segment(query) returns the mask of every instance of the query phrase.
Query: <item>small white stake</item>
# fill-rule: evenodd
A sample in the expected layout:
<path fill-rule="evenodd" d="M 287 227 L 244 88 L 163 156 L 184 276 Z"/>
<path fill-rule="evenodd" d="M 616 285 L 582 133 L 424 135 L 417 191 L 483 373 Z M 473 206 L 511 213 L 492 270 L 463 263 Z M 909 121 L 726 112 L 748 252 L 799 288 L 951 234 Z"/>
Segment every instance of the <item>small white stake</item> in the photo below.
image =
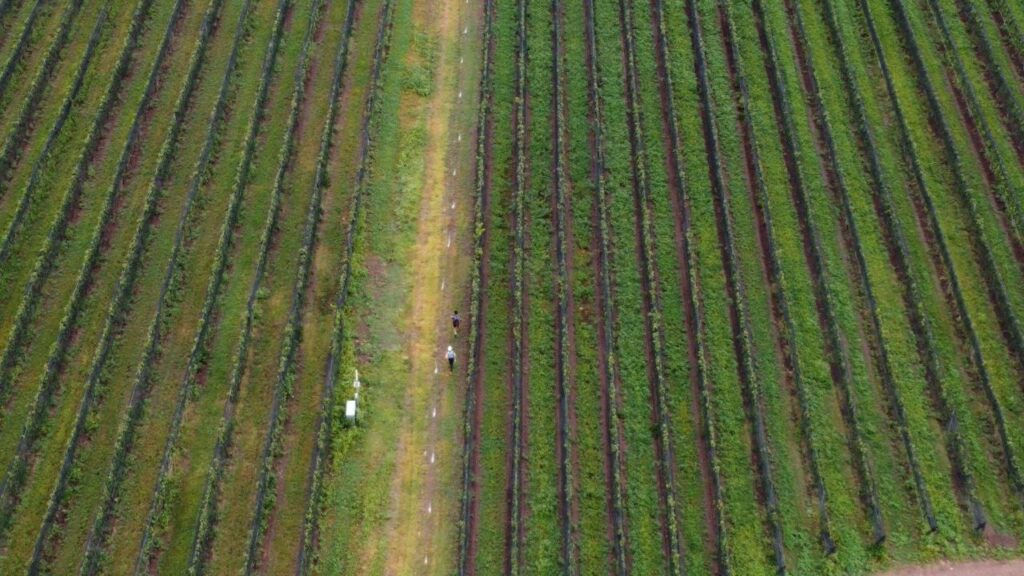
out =
<path fill-rule="evenodd" d="M 464 34 L 467 34 L 468 32 L 468 26 L 464 28 Z"/>
<path fill-rule="evenodd" d="M 432 411 L 432 418 L 436 418 L 437 410 L 435 406 Z"/>
<path fill-rule="evenodd" d="M 462 140 L 462 135 L 463 134 L 459 133 L 457 139 L 458 142 L 461 142 Z"/>
<path fill-rule="evenodd" d="M 455 176 L 457 173 L 457 169 L 453 169 L 452 174 L 452 176 Z"/>
<path fill-rule="evenodd" d="M 435 453 L 431 451 L 430 464 L 434 464 L 435 462 Z"/>
<path fill-rule="evenodd" d="M 442 280 L 441 289 L 443 291 L 445 290 L 445 286 L 446 284 L 445 280 Z"/>

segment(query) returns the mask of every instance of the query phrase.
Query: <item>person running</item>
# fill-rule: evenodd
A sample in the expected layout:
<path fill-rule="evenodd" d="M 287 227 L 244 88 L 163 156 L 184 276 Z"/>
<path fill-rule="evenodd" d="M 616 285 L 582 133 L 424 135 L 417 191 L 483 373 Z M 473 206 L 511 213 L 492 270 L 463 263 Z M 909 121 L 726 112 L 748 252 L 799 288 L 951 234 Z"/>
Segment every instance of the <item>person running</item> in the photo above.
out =
<path fill-rule="evenodd" d="M 458 337 L 458 331 L 460 326 L 461 320 L 460 315 L 456 309 L 451 317 L 453 330 L 455 337 Z"/>
<path fill-rule="evenodd" d="M 456 354 L 452 346 L 449 345 L 447 348 L 446 358 L 450 369 L 450 373 L 454 371 L 454 367 L 456 356 Z"/>

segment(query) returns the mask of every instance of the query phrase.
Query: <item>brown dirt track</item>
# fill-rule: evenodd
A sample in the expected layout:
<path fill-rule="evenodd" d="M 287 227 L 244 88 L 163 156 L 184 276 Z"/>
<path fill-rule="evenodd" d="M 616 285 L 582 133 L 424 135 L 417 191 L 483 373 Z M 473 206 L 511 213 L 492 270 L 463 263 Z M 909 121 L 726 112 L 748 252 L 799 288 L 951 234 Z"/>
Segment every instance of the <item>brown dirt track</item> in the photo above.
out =
<path fill-rule="evenodd" d="M 1024 560 L 1005 561 L 997 561 L 987 560 L 957 563 L 943 561 L 939 563 L 922 566 L 912 566 L 899 568 L 876 574 L 876 576 L 936 576 L 940 575 L 957 576 L 1024 576 Z"/>

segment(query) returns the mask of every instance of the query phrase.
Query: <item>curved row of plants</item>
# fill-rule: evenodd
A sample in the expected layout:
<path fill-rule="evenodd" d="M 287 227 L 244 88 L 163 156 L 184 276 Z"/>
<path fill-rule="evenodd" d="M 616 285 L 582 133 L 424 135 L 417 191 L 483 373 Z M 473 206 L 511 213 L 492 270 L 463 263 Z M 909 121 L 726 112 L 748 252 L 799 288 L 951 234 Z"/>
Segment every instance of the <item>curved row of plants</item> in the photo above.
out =
<path fill-rule="evenodd" d="M 727 560 L 726 570 L 739 573 L 771 571 L 773 562 L 777 571 L 785 565 L 777 485 L 769 451 L 764 402 L 759 374 L 755 372 L 748 314 L 750 305 L 739 276 L 742 263 L 738 258 L 736 229 L 732 218 L 723 147 L 717 123 L 731 120 L 720 118 L 712 93 L 713 76 L 708 67 L 708 52 L 697 2 L 652 2 L 652 23 L 660 75 L 666 79 L 661 83 L 663 126 L 670 131 L 666 136 L 669 169 L 677 182 L 677 209 L 680 213 L 696 289 L 691 290 L 704 350 L 699 354 L 705 370 L 706 392 L 700 393 L 705 430 L 713 427 L 714 441 L 711 465 L 721 480 L 719 518 L 728 542 L 716 553 Z M 677 110 L 694 110 L 700 113 L 678 115 Z M 728 74 L 724 69 L 714 75 Z"/>
<path fill-rule="evenodd" d="M 274 398 L 270 413 L 270 422 L 261 457 L 262 465 L 256 493 L 255 512 L 249 532 L 249 546 L 245 561 L 245 572 L 251 573 L 257 560 L 266 528 L 267 518 L 274 506 L 276 477 L 274 463 L 281 453 L 281 437 L 285 414 L 280 410 L 282 402 L 291 395 L 295 369 L 294 360 L 301 336 L 302 314 L 312 261 L 313 245 L 316 240 L 321 206 L 322 183 L 318 182 L 307 218 L 298 276 L 293 292 L 289 320 L 284 332 L 284 343 L 280 358 Z M 381 72 L 389 51 L 394 1 L 386 0 L 382 9 L 373 56 L 369 91 L 365 102 L 361 129 L 360 154 L 355 183 L 349 235 L 346 251 L 351 254 L 367 172 L 372 158 L 372 142 L 371 131 L 374 114 L 378 106 L 378 96 L 381 85 Z M 347 284 L 347 279 L 342 284 L 342 295 Z"/>
<path fill-rule="evenodd" d="M 947 347 L 951 342 L 936 340 L 929 324 L 945 320 L 941 309 L 924 312 L 926 293 L 936 283 L 931 271 L 914 275 L 914 267 L 929 262 L 926 254 L 907 255 L 906 239 L 892 211 L 892 198 L 885 177 L 906 172 L 883 167 L 873 139 L 865 139 L 862 135 L 883 120 L 867 121 L 863 103 L 844 77 L 824 72 L 850 66 L 830 57 L 850 59 L 829 49 L 819 62 L 820 82 L 819 91 L 831 107 L 829 113 L 839 154 L 854 155 L 861 164 L 846 174 L 849 185 L 843 207 L 850 219 L 857 218 L 861 232 L 861 268 L 869 273 L 873 286 L 866 293 L 867 304 L 862 309 L 873 316 L 867 322 L 881 338 L 879 376 L 892 382 L 901 396 L 891 401 L 889 419 L 899 425 L 904 444 L 915 443 L 915 461 L 924 483 L 915 489 L 930 496 L 931 510 L 925 509 L 919 495 L 918 501 L 926 515 L 928 540 L 941 546 L 957 538 L 965 526 L 963 513 L 966 508 L 974 526 L 982 527 L 987 523 L 978 498 L 976 479 L 967 468 L 975 464 L 977 454 L 965 452 L 964 436 L 974 441 L 973 419 L 956 382 L 946 382 L 940 371 L 940 346 Z M 825 23 L 831 16 L 824 14 L 813 20 L 809 44 L 827 51 L 834 36 Z M 937 428 L 936 422 L 948 422 L 957 429 Z M 985 481 L 986 499 L 991 482 Z"/>
<path fill-rule="evenodd" d="M 52 77 L 53 70 L 67 43 L 72 25 L 81 8 L 82 0 L 73 0 L 63 15 L 53 42 L 46 54 L 40 68 L 36 73 L 16 114 L 16 118 L 0 150 L 0 177 L 6 178 L 13 163 L 17 161 L 18 152 L 27 136 L 30 125 L 37 112 L 43 92 Z M 6 190 L 7 186 L 5 182 L 0 191 L 0 197 Z M 97 28 L 105 18 L 101 16 L 96 23 Z M 0 88 L 1 94 L 4 88 Z"/>
<path fill-rule="evenodd" d="M 603 202 L 608 224 L 606 231 L 609 288 L 604 297 L 609 299 L 615 314 L 607 319 L 612 329 L 606 336 L 615 374 L 607 399 L 609 411 L 604 425 L 607 432 L 618 431 L 620 495 L 609 505 L 611 515 L 618 506 L 621 512 L 621 541 L 629 572 L 646 573 L 665 570 L 669 564 L 664 497 L 660 475 L 657 421 L 654 383 L 649 370 L 655 365 L 648 353 L 650 339 L 647 290 L 643 273 L 644 262 L 638 254 L 641 213 L 635 199 L 633 176 L 635 158 L 623 56 L 624 33 L 620 3 L 616 0 L 594 0 L 592 9 L 594 40 L 592 69 L 597 76 L 594 82 L 601 105 L 602 160 L 600 172 L 591 177 L 603 177 Z M 660 327 L 672 334 L 664 339 L 670 349 L 669 362 L 663 365 L 673 382 L 686 382 L 685 349 L 687 342 L 679 293 L 670 282 L 659 287 L 671 295 L 660 300 L 663 306 Z M 675 271 L 676 261 L 673 242 L 666 242 L 654 247 L 660 269 Z M 683 445 L 685 455 L 676 464 L 696 467 L 698 460 L 689 442 Z M 704 544 L 699 542 L 688 548 L 687 565 L 695 565 L 692 559 L 699 556 Z M 635 66 L 653 66 L 653 55 L 640 57 Z M 669 394 L 683 395 L 687 386 L 669 385 Z M 648 213 L 671 218 L 671 210 Z M 677 511 L 682 506 L 677 485 Z M 682 435 L 681 428 L 674 427 L 669 432 Z M 699 492 L 703 485 L 699 481 L 692 484 Z M 616 474 L 612 463 L 608 474 Z M 656 112 L 649 118 L 660 118 Z M 693 501 L 700 503 L 699 494 Z M 608 489 L 614 499 L 614 489 Z"/>
<path fill-rule="evenodd" d="M 600 288 L 598 220 L 595 172 L 596 159 L 593 100 L 590 93 L 590 59 L 588 37 L 592 37 L 592 21 L 588 21 L 589 8 L 583 2 L 559 3 L 561 34 L 561 59 L 564 102 L 564 168 L 567 192 L 566 241 L 571 321 L 569 368 L 572 376 L 569 400 L 570 463 L 573 485 L 571 516 L 577 574 L 619 573 L 612 505 L 612 465 L 606 432 L 611 424 L 605 402 L 610 391 L 604 378 L 609 357 L 609 341 L 603 332 L 604 322 Z M 553 294 L 555 277 L 550 275 L 546 279 Z M 554 240 L 549 225 L 545 237 Z"/>
<path fill-rule="evenodd" d="M 467 381 L 463 414 L 460 510 L 459 515 L 457 570 L 458 576 L 466 576 L 475 573 L 470 551 L 476 539 L 476 520 L 474 516 L 474 467 L 478 449 L 474 441 L 479 431 L 479 426 L 476 391 L 480 377 L 480 357 L 483 344 L 483 318 L 481 313 L 483 290 L 481 283 L 485 265 L 484 252 L 488 237 L 486 209 L 489 205 L 490 182 L 488 172 L 490 162 L 488 141 L 491 135 L 490 124 L 492 109 L 493 27 L 494 11 L 493 0 L 485 0 L 483 4 L 483 20 L 481 74 L 479 82 L 479 100 L 477 109 L 476 144 L 474 178 L 473 250 L 470 290 L 469 343 L 467 366 Z"/>
<path fill-rule="evenodd" d="M 184 573 L 191 568 L 196 537 L 211 543 L 219 536 L 210 520 L 215 518 L 219 485 L 209 500 L 211 482 L 220 483 L 221 466 L 230 466 L 231 460 L 221 461 L 232 435 L 225 436 L 227 422 L 234 428 L 234 412 L 243 382 L 245 359 L 254 322 L 258 328 L 261 311 L 254 307 L 264 299 L 264 271 L 275 255 L 293 251 L 282 243 L 282 229 L 297 229 L 297 222 L 287 220 L 288 192 L 301 187 L 284 184 L 295 156 L 293 148 L 311 108 L 305 96 L 315 93 L 313 68 L 320 45 L 316 39 L 328 25 L 321 20 L 325 11 L 321 2 L 299 2 L 275 7 L 275 21 L 283 14 L 285 30 L 276 40 L 264 31 L 261 41 L 280 44 L 276 65 L 265 59 L 261 68 L 273 77 L 259 109 L 252 110 L 261 116 L 259 127 L 248 126 L 255 150 L 250 157 L 240 148 L 233 153 L 234 166 L 244 166 L 244 204 L 229 241 L 227 271 L 197 370 L 193 375 L 183 419 L 167 437 L 165 447 L 169 460 L 158 481 L 136 482 L 137 490 L 147 489 L 148 498 L 135 497 L 129 504 L 140 513 L 146 511 L 146 523 L 124 522 L 131 534 L 142 534 L 142 545 L 136 541 L 131 551 L 132 558 L 163 572 Z M 224 183 L 243 174 L 224 169 L 214 176 Z M 179 377 L 180 364 L 165 372 L 167 379 Z M 231 554 L 226 560 L 237 565 L 242 554 Z M 173 398 L 164 392 L 162 403 L 171 405 Z M 246 537 L 243 531 L 233 531 L 236 540 Z M 259 389 L 269 378 L 252 381 Z M 164 466 L 151 457 L 148 466 Z M 287 113 L 276 115 L 267 111 L 286 109 Z M 201 570 L 221 570 L 202 564 Z M 179 338 L 179 351 L 187 344 Z M 242 352 L 235 350 L 241 339 Z M 255 70 L 249 68 L 250 77 L 255 77 Z M 230 455 L 237 461 L 246 457 Z M 257 401 L 260 412 L 265 404 Z"/>
<path fill-rule="evenodd" d="M 199 326 L 194 338 L 172 418 L 171 431 L 166 442 L 146 524 L 150 526 L 160 508 L 159 504 L 172 454 L 187 400 L 192 397 L 196 374 L 203 359 L 207 336 L 223 282 L 236 221 L 247 184 L 258 132 L 264 113 L 264 107 L 277 54 L 285 11 L 279 6 L 269 47 L 264 59 L 252 115 L 250 117 L 243 146 L 244 151 L 237 170 L 226 214 L 216 250 L 213 256 L 214 262 L 199 321 Z M 166 323 L 158 312 L 154 318 L 143 362 L 140 366 L 132 396 L 133 402 L 122 425 L 104 488 L 103 504 L 94 521 L 88 545 L 84 573 L 90 573 L 98 569 L 116 511 L 140 423 L 140 419 L 152 385 L 152 363 L 164 346 L 162 342 L 164 328 L 159 327 Z M 143 533 L 140 549 L 146 549 L 150 534 L 148 530 Z M 203 186 L 204 177 L 193 180 L 193 186 Z M 161 301 L 173 302 L 174 297 L 167 294 Z M 195 173 L 197 177 L 207 171 L 201 169 Z"/>
<path fill-rule="evenodd" d="M 86 387 L 69 385 L 72 378 L 79 383 L 87 378 L 89 356 L 102 329 L 108 303 L 115 298 L 119 273 L 133 239 L 131 233 L 144 209 L 145 180 L 133 185 L 137 173 L 154 164 L 168 126 L 155 123 L 149 110 L 157 105 L 170 117 L 179 80 L 185 78 L 189 52 L 183 49 L 175 58 L 174 93 L 165 80 L 171 72 L 155 64 L 171 41 L 170 36 L 179 33 L 175 23 L 180 5 L 152 6 L 142 15 L 144 35 L 134 40 L 137 47 L 129 75 L 132 80 L 117 99 L 121 106 L 133 108 L 134 115 L 126 110 L 111 118 L 110 135 L 102 139 L 107 142 L 88 169 L 84 183 L 83 207 L 79 219 L 67 230 L 69 247 L 62 249 L 51 281 L 46 282 L 38 324 L 47 334 L 32 336 L 26 352 L 31 363 L 17 373 L 20 389 L 16 414 L 28 413 L 30 398 L 33 402 L 32 413 L 17 417 L 41 432 L 32 440 L 39 443 L 32 457 L 51 479 L 57 475 L 59 462 L 55 461 L 70 430 L 58 428 L 55 435 L 47 420 L 70 423 Z M 25 510 L 19 514 L 44 514 L 50 482 L 32 482 L 25 494 Z M 11 537 L 19 543 L 17 559 L 30 553 L 35 531 Z M 68 536 L 62 528 L 45 554 L 64 554 L 60 536 Z M 87 436 L 98 430 L 95 410 L 86 423 Z M 140 141 L 146 143 L 146 168 L 139 167 Z M 42 381 L 34 399 L 29 396 L 28 384 Z M 87 468 L 92 475 L 105 468 L 105 462 Z M 75 487 L 83 477 L 77 467 L 72 471 Z M 128 7 L 120 17 L 128 27 L 124 15 L 140 16 Z M 101 486 L 98 481 L 82 487 L 88 490 Z M 65 556 L 61 556 L 66 571 L 72 570 Z M 88 529 L 83 523 L 80 535 L 83 541 Z M 109 450 L 114 445 L 112 439 L 102 450 Z M 154 135 L 146 140 L 145 134 L 152 129 Z M 113 70 L 113 59 L 104 67 Z M 200 14 L 189 18 L 198 23 Z M 116 413 L 102 420 L 117 419 Z"/>
<path fill-rule="evenodd" d="M 700 17 L 694 0 L 687 0 L 686 5 L 695 69 L 698 85 L 709 176 L 715 209 L 715 218 L 729 304 L 733 346 L 737 357 L 739 378 L 751 425 L 750 433 L 754 442 L 762 502 L 771 538 L 776 573 L 786 572 L 783 530 L 766 426 L 761 384 L 755 371 L 745 288 L 739 270 L 739 260 L 735 241 L 733 217 L 730 208 L 729 193 L 722 165 L 718 129 L 715 119 L 714 104 L 709 83 L 705 49 Z M 661 1 L 655 0 L 654 4 L 659 12 L 659 27 L 664 36 L 664 23 L 661 16 Z"/>
<path fill-rule="evenodd" d="M 986 174 L 991 174 L 993 181 L 988 185 L 994 198 L 993 205 L 1010 243 L 1013 247 L 1019 263 L 1024 257 L 1024 223 L 1020 205 L 1022 196 L 1020 179 L 1014 180 L 1008 171 L 1004 154 L 1018 152 L 1012 144 L 1024 146 L 1019 140 L 1021 111 L 1012 94 L 1002 91 L 1007 86 L 1001 70 L 992 58 L 991 48 L 982 33 L 976 34 L 979 57 L 985 67 L 985 80 L 991 83 L 992 99 L 979 99 L 975 91 L 974 83 L 960 54 L 960 50 L 967 51 L 971 40 L 960 38 L 960 28 L 955 29 L 956 39 L 943 13 L 943 8 L 933 1 L 929 0 L 928 4 L 934 25 L 939 31 L 937 43 L 945 65 L 953 70 L 947 72 L 954 94 L 959 102 L 966 104 L 963 108 L 964 122 L 968 130 L 980 139 L 979 158 Z M 1002 119 L 1003 126 L 1009 133 L 1010 149 L 999 146 L 984 107 L 990 108 L 993 101 L 998 103 L 998 112 L 995 116 Z M 959 45 L 956 40 L 964 40 Z"/>
<path fill-rule="evenodd" d="M 853 254 L 851 265 L 867 306 L 866 312 L 870 345 L 878 356 L 876 365 L 883 388 L 894 413 L 896 424 L 907 460 L 919 505 L 930 532 L 935 532 L 938 528 L 932 501 L 920 463 L 907 415 L 907 408 L 900 388 L 893 375 L 894 369 L 906 374 L 905 359 L 896 351 L 890 350 L 889 340 L 883 336 L 883 330 L 868 263 L 864 253 L 861 237 L 851 204 L 850 189 L 840 162 L 831 122 L 816 69 L 810 52 L 807 34 L 799 10 L 788 0 L 785 7 L 792 27 L 800 66 L 806 71 L 806 89 L 811 98 L 811 109 L 823 141 L 831 179 L 830 189 L 833 195 L 838 197 L 841 227 L 847 252 Z"/>
<path fill-rule="evenodd" d="M 854 73 L 847 48 L 840 32 L 840 25 L 832 0 L 823 3 L 826 24 L 839 64 L 839 72 L 849 100 L 860 145 L 869 166 L 873 204 L 883 235 L 890 262 L 901 281 L 901 297 L 917 342 L 917 351 L 924 366 L 926 381 L 946 431 L 946 445 L 953 468 L 966 500 L 975 530 L 982 530 L 986 524 L 985 512 L 977 496 L 973 472 L 966 461 L 966 449 L 959 421 L 958 408 L 941 376 L 937 355 L 939 347 L 923 307 L 924 297 L 911 269 L 911 260 L 906 236 L 893 204 L 891 187 L 880 157 L 863 99 L 860 86 Z"/>
<path fill-rule="evenodd" d="M 933 63 L 923 51 L 913 27 L 910 15 L 901 3 L 893 2 L 891 6 L 901 34 L 915 67 L 920 85 L 925 94 L 929 115 L 944 144 L 956 181 L 962 204 L 968 211 L 969 218 L 967 223 L 993 299 L 1007 343 L 1015 357 L 1019 366 L 1024 365 L 1024 335 L 1017 315 L 1018 307 L 1017 292 L 1007 288 L 1007 278 L 1016 278 L 1012 268 L 1003 268 L 1012 266 L 999 250 L 999 235 L 986 218 L 987 213 L 984 209 L 985 201 L 970 195 L 974 188 L 969 185 L 969 171 L 956 147 L 957 141 L 941 107 L 940 99 L 928 71 Z M 970 88 L 964 78 L 965 90 Z M 960 61 L 959 72 L 964 70 Z M 965 74 L 957 74 L 963 79 Z M 1009 240 L 1014 241 L 1012 234 Z"/>
<path fill-rule="evenodd" d="M 862 504 L 867 510 L 872 530 L 873 543 L 877 545 L 885 541 L 886 533 L 878 500 L 876 481 L 867 456 L 863 438 L 862 426 L 852 388 L 853 384 L 849 361 L 841 346 L 834 304 L 835 297 L 828 279 L 818 231 L 811 217 L 807 200 L 805 178 L 797 159 L 801 157 L 794 122 L 795 116 L 778 63 L 777 50 L 772 36 L 766 28 L 764 7 L 759 0 L 754 0 L 752 5 L 759 32 L 778 127 L 782 140 L 793 203 L 797 212 L 807 267 L 812 278 L 815 306 L 818 312 L 818 320 L 826 340 L 826 349 L 834 383 L 838 386 L 841 398 L 841 410 L 848 429 L 848 443 L 860 484 Z"/>
<path fill-rule="evenodd" d="M 205 140 L 196 166 L 193 171 L 177 226 L 169 260 L 161 282 L 154 315 L 148 331 L 143 357 L 137 369 L 131 394 L 131 402 L 118 427 L 119 432 L 109 480 L 123 467 L 136 425 L 141 414 L 147 387 L 150 383 L 150 368 L 158 347 L 160 333 L 164 326 L 163 315 L 171 287 L 180 268 L 179 257 L 195 198 L 206 177 L 211 158 L 217 145 L 237 59 L 238 50 L 245 36 L 243 32 L 249 14 L 248 1 L 241 11 L 226 69 L 221 80 L 215 104 L 209 120 Z M 105 400 L 104 372 L 113 347 L 114 336 L 118 325 L 125 322 L 129 312 L 138 266 L 145 252 L 145 239 L 137 235 L 139 249 L 132 252 L 138 255 L 129 260 L 123 276 L 122 290 L 112 304 L 99 349 L 95 355 L 86 388 L 87 392 L 79 408 L 73 433 L 66 448 L 60 474 L 52 491 L 44 520 L 37 536 L 29 571 L 37 571 L 40 556 L 55 518 L 62 504 L 71 471 L 75 464 L 80 446 L 88 436 L 86 423 L 95 405 Z M 153 182 L 153 190 L 163 188 L 163 183 L 158 179 Z"/>
<path fill-rule="evenodd" d="M 1009 71 L 1003 66 L 1005 53 L 997 50 L 997 46 L 988 33 L 983 17 L 978 11 L 983 9 L 975 3 L 957 0 L 958 13 L 966 26 L 968 35 L 973 38 L 976 51 L 980 55 L 988 73 L 987 78 L 991 92 L 1003 111 L 1004 126 L 1010 135 L 1019 160 L 1024 160 L 1024 111 L 1021 107 L 1022 96 L 1019 92 L 1019 82 L 1015 88 L 1012 67 Z M 928 2 L 937 19 L 942 18 L 939 6 L 932 2 Z"/>
<path fill-rule="evenodd" d="M 773 223 L 760 149 L 754 124 L 754 112 L 751 106 L 748 84 L 742 65 L 742 58 L 735 36 L 732 10 L 721 0 L 717 6 L 730 72 L 733 77 L 733 92 L 737 114 L 740 118 L 745 160 L 750 175 L 749 192 L 757 227 L 764 271 L 769 283 L 768 288 L 776 334 L 797 402 L 799 423 L 804 455 L 809 472 L 817 510 L 819 539 L 826 555 L 832 555 L 837 548 L 832 534 L 829 498 L 823 477 L 819 455 L 819 444 L 807 386 L 802 373 L 796 326 L 790 313 L 790 301 L 795 298 L 793 289 L 787 289 L 787 282 L 780 259 L 776 238 L 776 227 Z"/>
<path fill-rule="evenodd" d="M 983 224 L 984 220 L 979 207 L 980 200 L 972 196 L 965 172 L 963 160 L 957 150 L 956 142 L 944 115 L 938 96 L 928 71 L 928 66 L 921 52 L 917 38 L 905 9 L 898 1 L 891 4 L 897 24 L 915 68 L 919 84 L 926 97 L 927 108 L 932 122 L 944 145 L 948 163 L 952 169 L 960 199 L 968 214 L 967 225 L 989 289 L 1009 346 L 1019 363 L 1024 363 L 1024 336 L 1017 315 L 1017 311 L 1005 282 L 1001 259 L 993 252 L 991 236 L 996 233 Z"/>
<path fill-rule="evenodd" d="M 917 149 L 912 139 L 910 130 L 874 20 L 871 9 L 865 0 L 859 0 L 858 5 L 871 41 L 874 55 L 881 72 L 896 120 L 900 143 L 904 154 L 908 156 L 915 182 L 924 205 L 927 224 L 934 236 L 939 259 L 946 273 L 955 308 L 955 314 L 958 318 L 969 344 L 971 361 L 978 374 L 978 379 L 992 412 L 1009 480 L 1018 494 L 1024 493 L 1024 485 L 1015 450 L 1009 434 L 1003 404 L 993 386 L 987 360 L 983 354 L 979 335 L 969 310 L 950 248 L 925 177 Z M 992 280 L 987 263 L 992 261 L 981 258 L 980 264 L 985 282 Z M 961 170 L 955 162 L 950 165 L 956 179 L 962 184 L 962 178 L 956 176 Z M 932 116 L 935 103 L 929 96 L 928 115 Z M 950 154 L 949 140 L 942 138 L 946 154 Z M 977 228 L 977 219 L 971 218 L 967 224 L 972 228 Z M 974 250 L 981 239 L 972 234 L 976 240 Z"/>
<path fill-rule="evenodd" d="M 193 94 L 213 20 L 223 0 L 217 0 L 211 6 L 193 54 L 189 73 L 177 99 L 171 132 L 165 140 L 158 158 L 155 175 L 146 194 L 144 214 L 137 224 L 128 258 L 121 266 L 115 299 L 110 303 L 100 343 L 94 355 L 95 361 L 85 388 L 86 392 L 75 427 L 76 437 L 84 427 L 84 420 L 102 370 L 102 359 L 108 354 L 112 344 L 115 327 L 124 317 L 143 254 L 145 245 L 160 195 L 162 181 L 170 167 L 181 122 Z M 21 489 L 29 473 L 28 458 L 35 449 L 47 415 L 50 398 L 66 356 L 67 348 L 76 325 L 83 299 L 90 283 L 91 273 L 98 261 L 102 240 L 97 236 L 75 290 L 75 296 L 67 306 L 59 337 L 51 350 L 45 373 L 34 403 L 30 418 L 26 423 L 19 440 L 16 460 L 10 464 L 0 485 L 0 532 L 6 532 Z M 69 445 L 66 455 L 65 475 L 71 466 Z M 126 165 L 129 154 L 126 146 L 122 165 Z M 111 211 L 116 194 L 112 194 L 110 199 Z"/>
<path fill-rule="evenodd" d="M 528 106 L 525 113 L 523 190 L 522 311 L 522 407 L 521 504 L 520 569 L 547 572 L 557 569 L 562 573 L 578 570 L 578 544 L 572 519 L 575 515 L 573 501 L 563 497 L 575 492 L 573 460 L 562 460 L 562 449 L 572 450 L 562 442 L 570 438 L 570 387 L 575 380 L 570 360 L 568 327 L 560 327 L 560 282 L 557 227 L 567 232 L 567 214 L 558 212 L 558 186 L 562 186 L 562 204 L 567 207 L 564 134 L 555 135 L 556 124 L 564 132 L 564 108 L 559 119 L 556 99 L 560 88 L 555 82 L 555 60 L 563 57 L 559 52 L 564 49 L 563 38 L 554 38 L 562 5 L 549 2 L 526 2 L 526 66 L 524 79 Z M 512 309 L 514 326 L 519 304 L 515 303 Z M 518 189 L 513 192 L 513 205 L 518 204 Z M 511 221 L 517 228 L 521 226 L 517 216 Z M 568 555 L 573 556 L 572 565 L 565 562 Z"/>
<path fill-rule="evenodd" d="M 264 290 L 263 283 L 274 238 L 282 217 L 281 203 L 286 177 L 290 172 L 295 148 L 295 135 L 306 91 L 304 81 L 297 84 L 291 100 L 291 108 L 285 139 L 279 151 L 273 182 L 272 200 L 262 232 L 255 274 L 249 288 L 245 314 L 236 350 L 233 354 L 227 396 L 211 461 L 209 465 L 192 536 L 187 569 L 189 574 L 201 574 L 208 569 L 207 562 L 215 534 L 218 499 L 225 468 L 230 457 L 229 450 L 236 425 L 236 410 L 243 378 L 245 374 L 254 325 L 258 317 L 256 306 Z M 336 103 L 347 61 L 348 43 L 353 21 L 355 2 L 349 2 L 348 15 L 340 46 L 336 55 L 331 92 L 332 98 L 321 138 L 321 152 L 318 158 L 318 168 L 326 163 L 336 110 Z M 306 216 L 304 243 L 299 255 L 305 261 L 315 234 L 314 227 L 319 217 L 320 200 L 326 176 L 320 167 L 314 181 L 310 206 Z M 295 72 L 307 78 L 309 65 L 304 55 L 303 65 Z M 296 277 L 296 285 L 302 285 L 305 281 L 300 269 Z M 316 26 L 312 22 L 310 31 Z"/>
<path fill-rule="evenodd" d="M 31 304 L 28 300 L 22 304 L 34 306 L 39 294 L 39 284 L 44 282 L 58 250 L 73 206 L 78 203 L 86 173 L 90 168 L 91 162 L 103 130 L 120 98 L 121 83 L 128 75 L 138 43 L 139 34 L 150 14 L 151 1 L 142 0 L 136 7 L 132 16 L 132 23 L 116 65 L 113 82 L 103 98 L 76 168 L 71 185 L 61 205 L 60 211 L 47 240 L 47 247 L 37 263 L 31 285 Z M 141 111 L 147 106 L 158 78 L 166 48 L 170 40 L 174 20 L 181 4 L 180 0 L 175 6 L 152 70 L 146 81 L 143 96 L 134 115 L 125 150 L 125 156 L 131 148 L 142 115 Z M 106 218 L 102 218 L 96 230 L 96 238 L 105 226 Z M 37 552 L 32 564 L 37 565 L 40 559 Z M 111 188 L 111 197 L 115 196 L 116 186 Z M 27 321 L 31 316 L 31 309 L 26 316 Z"/>

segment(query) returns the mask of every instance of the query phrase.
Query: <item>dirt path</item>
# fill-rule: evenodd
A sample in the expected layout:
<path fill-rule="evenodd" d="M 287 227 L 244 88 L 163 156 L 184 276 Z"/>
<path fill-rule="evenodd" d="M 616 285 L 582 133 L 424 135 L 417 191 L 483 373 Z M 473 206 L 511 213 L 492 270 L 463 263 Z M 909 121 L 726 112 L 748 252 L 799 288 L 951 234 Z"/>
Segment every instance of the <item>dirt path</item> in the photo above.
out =
<path fill-rule="evenodd" d="M 1007 562 L 986 560 L 960 563 L 942 562 L 925 566 L 915 566 L 899 568 L 880 573 L 875 576 L 1015 576 L 1024 575 L 1024 560 L 1005 561 Z"/>
<path fill-rule="evenodd" d="M 401 123 L 424 133 L 422 184 L 415 233 L 407 264 L 414 278 L 401 330 L 408 362 L 407 394 L 403 401 L 403 415 L 398 434 L 395 468 L 389 491 L 391 510 L 380 541 L 387 542 L 384 574 L 446 574 L 453 561 L 455 526 L 448 518 L 457 511 L 456 491 L 446 488 L 453 480 L 459 454 L 444 423 L 460 415 L 453 384 L 461 381 L 459 365 L 465 365 L 466 346 L 451 334 L 450 311 L 460 308 L 471 250 L 462 248 L 468 238 L 460 223 L 469 219 L 471 181 L 467 163 L 471 146 L 454 144 L 469 126 L 462 126 L 465 115 L 458 113 L 463 103 L 473 101 L 463 96 L 470 86 L 463 72 L 470 66 L 462 56 L 468 42 L 468 21 L 474 17 L 466 3 L 452 1 L 433 4 L 415 2 L 413 18 L 419 31 L 431 39 L 435 48 L 433 90 L 427 98 L 404 98 Z M 457 369 L 452 376 L 444 365 L 444 352 L 450 343 L 457 352 Z"/>

